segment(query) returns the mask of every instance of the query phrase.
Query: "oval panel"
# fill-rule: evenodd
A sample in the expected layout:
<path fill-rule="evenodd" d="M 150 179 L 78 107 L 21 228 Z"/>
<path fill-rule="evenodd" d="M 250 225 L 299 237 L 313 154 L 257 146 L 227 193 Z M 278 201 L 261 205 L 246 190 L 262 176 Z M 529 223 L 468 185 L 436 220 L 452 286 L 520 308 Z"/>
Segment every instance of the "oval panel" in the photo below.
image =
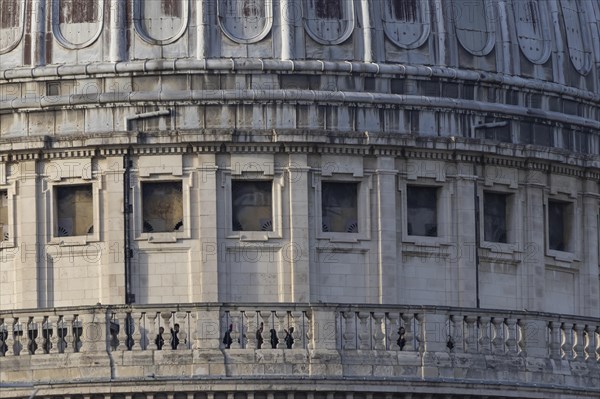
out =
<path fill-rule="evenodd" d="M 104 0 L 53 0 L 52 5 L 52 27 L 54 35 L 61 45 L 65 47 L 74 49 L 87 47 L 93 43 L 99 36 L 102 30 L 103 24 L 103 14 Z"/>
<path fill-rule="evenodd" d="M 417 48 L 424 44 L 430 35 L 429 4 L 427 1 L 417 0 L 389 0 L 387 1 L 380 1 L 382 8 L 382 20 L 384 31 L 389 40 L 399 47 L 407 49 Z"/>
<path fill-rule="evenodd" d="M 0 0 L 0 54 L 5 53 L 15 48 L 21 40 L 23 36 L 25 5 L 25 0 Z"/>
<path fill-rule="evenodd" d="M 528 60 L 535 64 L 543 64 L 549 59 L 551 52 L 551 44 L 548 20 L 547 14 L 545 8 L 540 9 L 538 0 L 518 0 L 513 3 L 519 46 L 522 52 Z"/>
<path fill-rule="evenodd" d="M 143 40 L 153 44 L 167 44 L 172 43 L 179 39 L 184 33 L 188 24 L 189 4 L 189 0 L 135 0 L 134 11 L 134 24 L 137 32 Z"/>
<path fill-rule="evenodd" d="M 318 43 L 330 45 L 340 44 L 349 38 L 354 29 L 354 8 L 353 1 L 349 0 L 303 0 L 303 6 L 302 10 L 303 14 L 305 28 L 309 36 Z"/>
<path fill-rule="evenodd" d="M 265 38 L 272 28 L 272 4 L 271 0 L 218 0 L 218 19 L 222 32 L 230 39 L 239 43 L 255 43 Z"/>
<path fill-rule="evenodd" d="M 569 55 L 572 63 L 575 68 L 580 74 L 585 75 L 590 72 L 592 65 L 591 59 L 590 36 L 583 12 L 580 8 L 580 6 L 576 0 L 560 0 L 566 34 L 567 44 L 569 51 Z"/>
<path fill-rule="evenodd" d="M 455 31 L 459 42 L 464 49 L 474 55 L 483 56 L 489 54 L 492 50 L 494 46 L 495 36 L 492 24 L 494 21 L 495 15 L 487 15 L 494 10 L 490 8 L 492 3 L 487 4 L 485 0 L 453 0 L 453 17 L 455 24 Z"/>

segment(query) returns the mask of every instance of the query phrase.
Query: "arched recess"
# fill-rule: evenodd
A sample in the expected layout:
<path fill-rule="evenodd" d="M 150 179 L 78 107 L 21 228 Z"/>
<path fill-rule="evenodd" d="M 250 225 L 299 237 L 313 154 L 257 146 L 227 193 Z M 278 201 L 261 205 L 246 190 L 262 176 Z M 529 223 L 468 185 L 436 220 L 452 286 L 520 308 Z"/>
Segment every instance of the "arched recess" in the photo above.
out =
<path fill-rule="evenodd" d="M 334 45 L 342 43 L 350 37 L 354 29 L 355 24 L 354 5 L 352 0 L 303 0 L 303 5 L 302 9 L 305 29 L 309 36 L 318 43 L 329 45 Z"/>
<path fill-rule="evenodd" d="M 217 8 L 219 25 L 223 33 L 231 40 L 238 43 L 255 43 L 265 38 L 271 30 L 273 21 L 271 0 L 217 0 Z"/>
<path fill-rule="evenodd" d="M 484 56 L 490 53 L 494 47 L 495 41 L 495 30 L 493 25 L 495 21 L 496 16 L 492 7 L 492 3 L 485 0 L 453 0 L 453 5 L 452 16 L 454 20 L 455 31 L 459 42 L 463 48 L 473 55 Z"/>
<path fill-rule="evenodd" d="M 162 45 L 172 43 L 178 40 L 185 32 L 188 26 L 189 20 L 189 0 L 134 0 L 134 24 L 137 34 L 145 41 L 152 44 Z"/>
<path fill-rule="evenodd" d="M 547 7 L 540 7 L 539 0 L 513 0 L 513 7 L 519 46 L 521 51 L 528 60 L 535 64 L 543 64 L 548 61 L 551 53 L 551 39 L 547 11 Z"/>
<path fill-rule="evenodd" d="M 560 0 L 566 34 L 567 44 L 569 51 L 570 60 L 577 71 L 582 75 L 586 75 L 591 71 L 592 65 L 591 37 L 584 13 L 583 8 L 576 0 Z"/>
<path fill-rule="evenodd" d="M 104 21 L 104 0 L 52 0 L 52 30 L 55 37 L 60 44 L 64 47 L 72 49 L 84 48 L 95 42 L 101 34 Z"/>
<path fill-rule="evenodd" d="M 0 54 L 7 53 L 16 47 L 22 39 L 24 30 L 24 22 L 25 6 L 26 0 L 0 0 Z"/>
<path fill-rule="evenodd" d="M 430 10 L 428 1 L 418 0 L 387 0 L 379 2 L 382 8 L 382 24 L 387 38 L 400 48 L 411 49 L 417 48 L 423 45 L 428 39 L 430 32 Z"/>

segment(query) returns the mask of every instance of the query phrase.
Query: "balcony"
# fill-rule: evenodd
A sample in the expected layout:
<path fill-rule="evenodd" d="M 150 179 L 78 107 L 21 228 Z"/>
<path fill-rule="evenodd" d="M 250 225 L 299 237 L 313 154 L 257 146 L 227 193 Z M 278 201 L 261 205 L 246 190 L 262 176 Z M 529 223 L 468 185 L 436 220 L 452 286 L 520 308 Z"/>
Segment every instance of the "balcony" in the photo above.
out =
<path fill-rule="evenodd" d="M 225 392 L 273 391 L 283 381 L 287 390 L 325 390 L 332 392 L 348 390 L 375 393 L 409 390 L 418 396 L 434 389 L 456 395 L 496 395 L 526 397 L 587 397 L 600 394 L 600 319 L 543 313 L 440 307 L 366 305 L 354 306 L 283 304 L 264 305 L 184 304 L 176 305 L 95 306 L 0 312 L 0 392 L 2 398 L 30 396 L 32 389 L 39 389 L 38 396 L 72 395 L 84 385 L 88 394 L 165 392 L 164 383 L 170 381 L 168 392 L 173 395 L 198 391 L 198 383 L 211 384 L 204 388 L 214 393 Z"/>

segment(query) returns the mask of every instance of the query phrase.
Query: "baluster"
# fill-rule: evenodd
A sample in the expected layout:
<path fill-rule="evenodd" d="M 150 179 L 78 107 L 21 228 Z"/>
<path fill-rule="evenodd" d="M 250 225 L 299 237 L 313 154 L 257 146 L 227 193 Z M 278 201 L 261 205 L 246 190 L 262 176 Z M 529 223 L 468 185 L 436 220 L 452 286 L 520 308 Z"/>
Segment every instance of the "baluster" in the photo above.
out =
<path fill-rule="evenodd" d="M 6 348 L 5 349 L 6 341 L 6 336 L 8 336 L 8 329 L 6 324 L 4 318 L 0 317 L 0 355 L 5 356 Z"/>
<path fill-rule="evenodd" d="M 304 344 L 303 339 L 304 335 L 302 329 L 303 325 L 302 324 L 303 312 L 299 311 L 292 311 L 290 314 L 290 320 L 291 328 L 293 327 L 292 337 L 293 339 L 293 344 L 292 348 L 296 349 L 299 348 L 304 348 Z"/>
<path fill-rule="evenodd" d="M 504 354 L 504 339 L 503 335 L 504 319 L 500 318 L 491 318 L 492 332 L 492 340 L 491 338 L 492 352 L 494 354 Z"/>
<path fill-rule="evenodd" d="M 598 326 L 595 330 L 595 353 L 596 361 L 600 361 L 600 326 Z"/>
<path fill-rule="evenodd" d="M 123 351 L 127 350 L 127 334 L 126 330 L 127 318 L 127 313 L 122 312 L 118 312 L 115 316 L 114 322 L 116 323 L 115 327 L 116 329 L 118 325 L 118 329 L 114 335 L 116 335 L 117 342 L 116 349 L 118 351 Z"/>
<path fill-rule="evenodd" d="M 400 318 L 398 313 L 392 312 L 387 315 L 388 327 L 386 330 L 386 337 L 387 345 L 390 350 L 400 350 L 400 346 L 398 344 L 400 337 Z"/>
<path fill-rule="evenodd" d="M 305 349 L 314 349 L 313 332 L 313 313 L 309 309 L 303 316 L 304 328 Z M 338 336 L 336 333 L 336 343 Z"/>
<path fill-rule="evenodd" d="M 101 327 L 104 323 L 99 323 L 98 317 L 94 314 L 88 314 L 90 313 L 78 316 L 78 321 L 81 322 L 82 333 L 80 338 L 81 340 L 81 352 L 96 352 L 100 351 L 100 343 L 104 338 L 104 334 Z"/>
<path fill-rule="evenodd" d="M 39 345 L 39 332 L 38 323 L 39 317 L 30 317 L 28 322 L 25 327 L 24 336 L 25 339 L 25 334 L 27 334 L 27 339 L 26 337 L 27 342 L 26 353 L 29 353 L 30 355 L 34 355 L 40 346 Z"/>
<path fill-rule="evenodd" d="M 256 335 L 258 327 L 256 318 L 257 318 L 255 311 L 242 311 L 245 334 L 246 336 L 244 341 L 246 349 L 256 349 L 258 344 Z"/>
<path fill-rule="evenodd" d="M 357 315 L 359 323 L 359 328 L 358 337 L 359 341 L 358 345 L 358 349 L 365 350 L 371 349 L 370 330 L 371 313 L 363 311 L 361 312 L 357 312 Z"/>
<path fill-rule="evenodd" d="M 466 350 L 467 353 L 478 353 L 478 347 L 477 349 L 478 339 L 478 331 L 477 327 L 478 317 L 470 315 L 472 316 L 465 316 L 464 320 L 466 328 L 466 334 L 465 338 Z"/>
<path fill-rule="evenodd" d="M 480 324 L 479 329 L 479 344 L 480 352 L 484 354 L 491 354 L 491 343 L 490 332 L 491 318 L 483 316 L 479 320 Z"/>
<path fill-rule="evenodd" d="M 451 326 L 451 330 L 448 339 L 447 346 L 451 352 L 463 352 L 465 348 L 464 347 L 464 338 L 463 340 L 464 332 L 464 320 L 463 316 L 457 315 L 451 315 L 450 318 Z"/>
<path fill-rule="evenodd" d="M 561 323 L 556 322 L 551 320 L 548 324 L 550 339 L 549 348 L 550 354 L 550 358 L 557 360 L 562 358 L 561 350 L 562 338 Z"/>
<path fill-rule="evenodd" d="M 172 346 L 171 339 L 172 339 L 171 332 L 171 328 L 173 328 L 172 323 L 173 314 L 169 311 L 161 311 L 160 316 L 162 320 L 161 327 L 165 328 L 164 329 L 163 336 L 164 343 L 162 349 L 168 351 L 172 350 Z"/>
<path fill-rule="evenodd" d="M 192 350 L 199 349 L 201 348 L 201 338 L 200 331 L 198 328 L 198 311 L 193 311 L 189 313 L 190 327 L 190 341 L 191 339 L 190 345 Z"/>
<path fill-rule="evenodd" d="M 573 340 L 572 355 L 574 360 L 579 362 L 585 360 L 584 347 L 584 334 L 583 336 L 585 326 L 579 323 L 573 325 Z"/>
<path fill-rule="evenodd" d="M 506 326 L 505 331 L 505 341 L 506 353 L 513 355 L 517 355 L 517 333 L 516 326 L 517 320 L 510 318 L 505 321 Z"/>
<path fill-rule="evenodd" d="M 357 349 L 356 338 L 356 334 L 355 319 L 356 315 L 355 312 L 347 311 L 341 313 L 344 320 L 343 343 L 343 349 Z"/>
<path fill-rule="evenodd" d="M 50 343 L 49 345 L 49 349 L 48 353 L 53 354 L 59 353 L 59 331 L 58 324 L 60 317 L 54 315 L 55 322 L 52 322 L 52 320 L 49 316 L 47 320 L 48 335 L 48 339 Z"/>
<path fill-rule="evenodd" d="M 177 349 L 188 349 L 188 334 L 190 323 L 189 317 L 189 313 L 185 311 L 181 311 L 176 313 L 177 319 L 180 325 L 180 331 L 178 336 L 179 340 L 178 344 Z"/>
<path fill-rule="evenodd" d="M 562 328 L 561 357 L 566 360 L 573 360 L 573 323 L 562 323 Z"/>
<path fill-rule="evenodd" d="M 592 328 L 588 325 L 585 325 L 584 332 L 583 330 L 584 346 L 583 351 L 584 359 L 585 361 L 589 361 L 591 360 L 593 355 L 592 350 L 593 336 L 593 332 Z"/>
<path fill-rule="evenodd" d="M 158 350 L 158 344 L 159 336 L 158 338 L 159 331 L 159 327 L 157 323 L 159 324 L 160 318 L 160 313 L 156 312 L 151 312 L 153 313 L 146 314 L 146 325 L 149 343 L 148 344 L 148 349 L 153 350 Z"/>
<path fill-rule="evenodd" d="M 7 334 L 5 343 L 6 345 L 6 351 L 5 356 L 12 356 L 16 355 L 14 345 L 15 347 L 15 326 L 18 320 L 19 319 L 13 318 L 12 322 L 9 321 L 7 324 Z"/>
<path fill-rule="evenodd" d="M 401 317 L 404 323 L 403 327 L 405 331 L 405 344 L 404 351 L 415 351 L 414 345 L 413 338 L 414 337 L 413 324 L 414 315 L 409 313 L 402 313 Z"/>
<path fill-rule="evenodd" d="M 521 356 L 527 356 L 526 339 L 527 324 L 525 320 L 518 319 L 516 326 L 517 350 L 517 354 Z"/>
<path fill-rule="evenodd" d="M 271 311 L 259 311 L 259 322 L 263 322 L 263 327 L 262 336 L 263 340 L 262 349 L 272 349 L 271 338 L 271 331 L 274 327 L 274 322 L 272 319 L 273 316 Z"/>
<path fill-rule="evenodd" d="M 131 349 L 135 351 L 139 351 L 146 347 L 147 347 L 147 342 L 146 335 L 142 335 L 142 329 L 144 329 L 144 334 L 146 334 L 145 323 L 145 313 L 139 312 L 131 312 L 131 323 L 133 330 L 131 333 L 132 337 L 132 345 Z"/>
<path fill-rule="evenodd" d="M 424 314 L 417 314 L 416 313 L 415 318 L 418 331 L 415 332 L 416 336 L 417 345 L 418 345 L 416 349 L 420 353 L 424 353 L 425 349 L 425 335 L 424 318 Z"/>
<path fill-rule="evenodd" d="M 83 324 L 80 315 L 76 315 L 74 320 L 73 323 L 73 329 L 74 351 L 79 353 L 81 349 L 83 344 L 82 339 L 83 341 Z"/>
<path fill-rule="evenodd" d="M 75 317 L 74 315 L 69 314 L 63 317 L 63 326 L 66 330 L 63 330 L 64 334 L 64 340 L 65 344 L 63 353 L 75 353 L 75 342 L 73 334 L 73 329 Z"/>
<path fill-rule="evenodd" d="M 231 333 L 232 342 L 231 347 L 233 349 L 242 349 L 242 344 L 244 329 L 243 322 L 244 322 L 242 313 L 238 311 L 230 312 L 230 316 L 231 324 L 233 324 L 233 329 Z"/>
<path fill-rule="evenodd" d="M 373 344 L 373 349 L 378 350 L 386 350 L 385 333 L 385 313 L 381 312 L 374 312 L 372 316 L 373 318 L 372 334 L 371 336 Z"/>
<path fill-rule="evenodd" d="M 278 326 L 278 332 L 279 342 L 277 346 L 278 349 L 283 349 L 287 348 L 285 340 L 286 332 L 285 333 L 286 327 L 287 312 L 285 311 L 276 311 L 275 314 Z"/>

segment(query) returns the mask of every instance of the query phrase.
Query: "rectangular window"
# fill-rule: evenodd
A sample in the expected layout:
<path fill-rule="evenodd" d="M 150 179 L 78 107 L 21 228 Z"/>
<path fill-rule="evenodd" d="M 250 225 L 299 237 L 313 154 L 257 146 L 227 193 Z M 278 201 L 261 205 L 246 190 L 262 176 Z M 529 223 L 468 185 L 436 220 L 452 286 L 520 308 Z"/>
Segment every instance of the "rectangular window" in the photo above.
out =
<path fill-rule="evenodd" d="M 272 181 L 262 181 L 232 180 L 232 231 L 273 231 L 272 190 Z"/>
<path fill-rule="evenodd" d="M 0 241 L 7 241 L 9 238 L 9 231 L 8 226 L 9 228 L 8 213 L 8 192 L 5 190 L 0 190 L 0 234 L 2 234 Z"/>
<path fill-rule="evenodd" d="M 79 236 L 83 236 L 93 233 L 93 199 L 92 184 L 83 184 L 81 185 L 55 186 L 55 192 L 56 214 L 56 233 L 58 237 Z"/>
<path fill-rule="evenodd" d="M 322 182 L 322 232 L 334 232 L 355 233 L 359 233 L 358 218 L 358 183 L 338 182 Z"/>
<path fill-rule="evenodd" d="M 182 184 L 181 180 L 173 182 L 142 182 L 142 203 L 143 233 L 156 232 L 165 232 L 182 231 L 183 227 L 183 207 Z"/>
<path fill-rule="evenodd" d="M 508 194 L 485 192 L 484 195 L 484 240 L 490 242 L 507 243 L 507 202 Z"/>
<path fill-rule="evenodd" d="M 437 207 L 438 187 L 407 186 L 407 229 L 408 235 L 434 237 L 438 236 L 437 225 Z"/>
<path fill-rule="evenodd" d="M 572 204 L 568 202 L 550 200 L 548 203 L 548 237 L 549 249 L 560 251 L 569 251 L 570 247 L 571 225 L 573 222 Z"/>

